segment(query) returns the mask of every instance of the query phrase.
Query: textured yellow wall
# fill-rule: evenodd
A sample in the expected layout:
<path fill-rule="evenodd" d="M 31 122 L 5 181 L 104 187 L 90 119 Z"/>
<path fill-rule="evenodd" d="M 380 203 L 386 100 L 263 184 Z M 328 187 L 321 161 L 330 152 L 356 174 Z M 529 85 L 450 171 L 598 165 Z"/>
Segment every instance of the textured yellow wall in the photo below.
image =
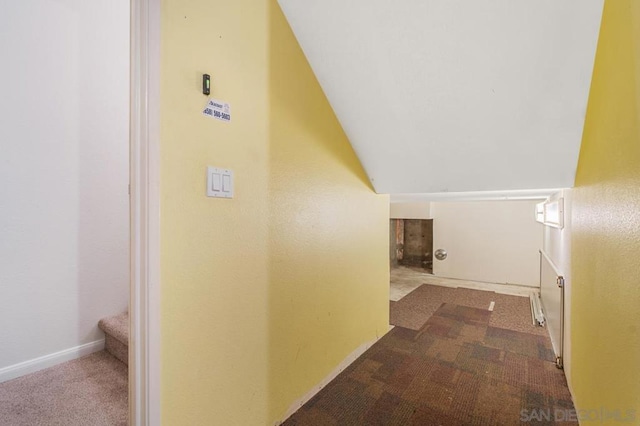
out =
<path fill-rule="evenodd" d="M 607 0 L 605 5 L 574 192 L 572 253 L 572 368 L 571 381 L 577 408 L 583 410 L 620 410 L 621 416 L 627 416 L 627 410 L 636 410 L 634 425 L 640 422 L 640 100 L 640 2 L 633 0 Z M 610 418 L 603 424 L 615 424 Z"/>
<path fill-rule="evenodd" d="M 271 418 L 279 418 L 294 400 L 306 393 L 351 352 L 366 341 L 370 341 L 388 331 L 389 260 L 388 255 L 389 197 L 373 195 L 366 176 L 311 71 L 283 15 L 274 0 L 270 9 L 270 110 L 269 250 L 270 254 L 269 321 L 269 385 Z"/>
<path fill-rule="evenodd" d="M 270 425 L 279 420 L 291 403 L 326 376 L 349 352 L 388 330 L 388 197 L 374 194 L 361 167 L 308 66 L 279 9 L 274 1 L 162 0 L 161 129 L 162 416 L 164 425 Z M 205 171 L 207 164 L 235 170 L 235 199 L 225 200 L 205 198 Z M 223 123 L 201 115 L 206 99 L 200 92 L 201 73 L 212 74 L 213 97 L 231 103 L 232 123 Z"/>

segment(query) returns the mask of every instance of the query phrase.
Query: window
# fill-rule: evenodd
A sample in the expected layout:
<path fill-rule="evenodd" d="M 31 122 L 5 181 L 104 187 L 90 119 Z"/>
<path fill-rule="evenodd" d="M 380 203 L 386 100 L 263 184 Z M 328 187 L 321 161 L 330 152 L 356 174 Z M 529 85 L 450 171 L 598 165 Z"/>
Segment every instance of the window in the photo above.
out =
<path fill-rule="evenodd" d="M 559 198 L 558 200 L 551 201 L 547 200 L 536 205 L 535 216 L 537 221 L 545 225 L 561 229 L 564 225 L 564 213 L 563 198 Z"/>

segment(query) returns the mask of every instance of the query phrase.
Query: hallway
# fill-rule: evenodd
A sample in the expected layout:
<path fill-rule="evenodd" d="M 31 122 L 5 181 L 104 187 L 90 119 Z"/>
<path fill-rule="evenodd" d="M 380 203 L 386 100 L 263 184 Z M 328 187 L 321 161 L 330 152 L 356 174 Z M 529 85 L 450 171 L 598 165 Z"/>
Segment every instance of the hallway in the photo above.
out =
<path fill-rule="evenodd" d="M 429 295 L 429 300 L 422 299 L 422 310 L 429 318 L 419 327 L 408 322 L 405 327 L 396 326 L 286 421 L 284 425 L 406 425 L 516 424 L 531 420 L 559 420 L 576 425 L 574 408 L 563 371 L 556 368 L 551 343 L 544 329 L 532 325 L 529 311 L 527 298 L 476 290 L 422 285 L 398 301 L 391 301 L 391 321 L 397 324 L 408 318 L 416 318 L 416 304 L 409 299 Z"/>

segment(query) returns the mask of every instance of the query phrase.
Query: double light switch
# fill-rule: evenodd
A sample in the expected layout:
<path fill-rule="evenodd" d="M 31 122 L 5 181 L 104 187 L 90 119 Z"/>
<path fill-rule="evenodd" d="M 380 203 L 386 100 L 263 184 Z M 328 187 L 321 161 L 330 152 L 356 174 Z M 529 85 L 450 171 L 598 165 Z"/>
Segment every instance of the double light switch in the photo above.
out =
<path fill-rule="evenodd" d="M 207 169 L 207 197 L 226 198 L 233 198 L 233 171 L 209 166 Z"/>

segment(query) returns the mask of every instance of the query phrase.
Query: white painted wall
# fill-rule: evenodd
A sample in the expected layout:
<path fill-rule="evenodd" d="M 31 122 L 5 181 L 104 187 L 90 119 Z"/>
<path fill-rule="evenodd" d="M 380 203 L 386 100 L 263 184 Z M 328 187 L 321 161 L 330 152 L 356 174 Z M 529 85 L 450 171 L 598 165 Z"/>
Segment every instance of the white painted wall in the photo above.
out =
<path fill-rule="evenodd" d="M 99 318 L 126 310 L 128 302 L 128 141 L 129 1 L 65 0 L 1 0 L 0 24 L 0 82 L 3 88 L 0 105 L 0 369 L 101 339 L 97 324 Z"/>
<path fill-rule="evenodd" d="M 431 219 L 430 210 L 430 202 L 408 202 L 406 203 L 390 203 L 390 219 Z"/>
<path fill-rule="evenodd" d="M 539 282 L 539 251 L 542 246 L 543 233 L 542 225 L 536 222 L 534 216 L 535 204 L 541 200 L 512 201 L 431 202 L 431 214 L 434 220 L 434 251 L 441 248 L 448 252 L 447 260 L 441 261 L 434 258 L 433 269 L 434 275 L 451 278 L 490 282 L 538 286 Z"/>
<path fill-rule="evenodd" d="M 572 193 L 570 189 L 566 189 L 553 194 L 549 200 L 556 200 L 561 197 L 564 198 L 564 225 L 563 229 L 554 228 L 545 226 L 543 233 L 543 249 L 554 263 L 565 280 L 565 291 L 564 354 L 563 359 L 566 376 L 571 388 L 571 373 L 571 343 L 570 339 L 571 321 L 571 291 L 572 287 L 571 272 L 571 240 L 572 218 Z"/>
<path fill-rule="evenodd" d="M 374 186 L 379 193 L 453 193 L 469 191 L 497 191 L 571 187 L 574 181 L 603 5 L 603 0 L 472 1 L 467 0 L 278 0 L 312 68 Z"/>

